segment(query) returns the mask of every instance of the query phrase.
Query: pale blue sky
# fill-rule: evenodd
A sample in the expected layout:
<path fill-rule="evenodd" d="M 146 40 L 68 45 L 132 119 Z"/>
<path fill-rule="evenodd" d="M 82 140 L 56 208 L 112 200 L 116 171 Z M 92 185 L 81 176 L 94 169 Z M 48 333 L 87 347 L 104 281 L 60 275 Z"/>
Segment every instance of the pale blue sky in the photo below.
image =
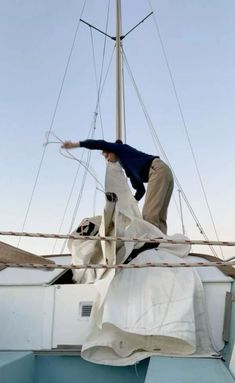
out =
<path fill-rule="evenodd" d="M 0 203 L 1 209 L 0 230 L 21 230 L 43 149 L 45 134 L 49 129 L 76 26 L 82 10 L 83 1 L 76 0 L 22 0 L 14 1 L 0 0 L 0 125 L 2 142 L 0 156 L 2 166 Z M 218 232 L 221 239 L 234 241 L 235 193 L 234 171 L 235 153 L 235 3 L 231 0 L 152 0 L 151 4 L 155 12 L 187 126 Z M 140 92 L 159 137 L 174 170 L 193 208 L 208 236 L 215 240 L 214 233 L 186 138 L 183 125 L 153 19 L 152 16 L 124 40 L 124 48 Z M 91 35 L 89 29 L 81 23 L 52 130 L 61 138 L 77 140 L 86 138 L 93 118 L 97 94 L 92 57 Z M 27 231 L 57 232 L 78 164 L 61 157 L 57 145 L 48 145 L 45 157 L 25 229 Z M 127 73 L 125 73 L 126 85 L 126 114 L 128 143 L 144 151 L 158 154 Z M 102 95 L 101 103 L 104 134 L 107 140 L 115 140 L 114 87 L 114 61 L 112 63 Z M 150 12 L 149 1 L 123 1 L 123 32 L 127 31 Z M 87 0 L 82 18 L 104 30 L 108 1 Z M 77 217 L 77 224 L 84 217 L 93 215 L 94 181 L 89 175 Z M 50 252 L 53 244 L 49 241 L 23 239 L 20 246 L 36 253 Z M 62 231 L 67 232 L 82 180 L 83 171 L 81 169 Z M 181 224 L 173 200 L 169 212 L 169 234 L 181 231 Z M 97 70 L 100 74 L 104 37 L 93 31 Z M 186 231 L 191 238 L 202 239 L 192 219 L 183 203 Z M 102 182 L 104 178 L 104 162 L 98 152 L 93 152 L 91 165 Z M 105 67 L 106 69 L 113 49 L 113 42 L 108 39 L 106 48 Z M 109 33 L 114 35 L 113 17 L 115 0 L 111 0 Z M 98 190 L 96 202 L 96 215 L 102 211 L 103 195 Z M 99 117 L 95 137 L 101 138 Z M 226 249 L 225 254 L 234 255 L 234 249 Z M 81 152 L 77 150 L 74 154 L 81 157 Z M 178 203 L 177 187 L 175 197 Z M 9 243 L 16 243 L 15 239 Z"/>

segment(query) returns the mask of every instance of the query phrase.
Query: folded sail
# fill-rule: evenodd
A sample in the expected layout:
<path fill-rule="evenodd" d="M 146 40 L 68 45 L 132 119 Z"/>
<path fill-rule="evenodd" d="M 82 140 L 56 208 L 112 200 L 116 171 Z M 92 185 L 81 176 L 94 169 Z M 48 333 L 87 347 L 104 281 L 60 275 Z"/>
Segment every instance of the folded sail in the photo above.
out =
<path fill-rule="evenodd" d="M 82 357 L 96 363 L 116 365 L 125 365 L 132 364 L 151 355 L 188 355 L 197 354 L 209 355 L 214 352 L 208 334 L 204 309 L 203 287 L 197 272 L 192 268 L 143 268 L 141 269 L 126 269 L 115 272 L 111 270 L 98 276 L 95 281 L 99 294 L 92 311 L 90 332 L 82 349 Z M 183 239 L 181 234 L 170 237 L 165 236 L 159 229 L 142 219 L 136 202 L 131 193 L 122 170 L 118 164 L 108 164 L 106 176 L 106 191 L 115 193 L 118 198 L 112 218 L 111 233 L 105 227 L 105 215 L 111 216 L 106 208 L 100 227 L 100 233 L 105 234 L 129 237 L 149 238 L 166 238 Z M 149 250 L 139 254 L 131 263 L 162 262 L 180 262 L 182 257 L 187 256 L 190 250 L 190 246 L 186 244 L 180 245 L 160 244 L 157 250 Z M 133 248 L 142 246 L 133 242 L 117 243 L 117 248 L 111 243 L 103 244 L 100 255 L 100 260 L 106 261 L 110 264 L 124 262 L 133 250 Z M 79 255 L 79 242 L 76 241 L 78 246 L 75 254 Z"/>

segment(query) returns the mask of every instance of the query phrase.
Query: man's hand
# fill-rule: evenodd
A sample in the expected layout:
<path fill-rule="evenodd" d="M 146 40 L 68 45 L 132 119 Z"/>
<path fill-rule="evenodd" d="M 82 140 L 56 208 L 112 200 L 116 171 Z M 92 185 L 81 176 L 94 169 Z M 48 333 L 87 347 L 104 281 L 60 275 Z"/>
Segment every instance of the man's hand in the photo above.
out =
<path fill-rule="evenodd" d="M 80 147 L 80 142 L 77 142 L 65 141 L 61 147 L 61 148 L 66 149 L 70 149 Z"/>

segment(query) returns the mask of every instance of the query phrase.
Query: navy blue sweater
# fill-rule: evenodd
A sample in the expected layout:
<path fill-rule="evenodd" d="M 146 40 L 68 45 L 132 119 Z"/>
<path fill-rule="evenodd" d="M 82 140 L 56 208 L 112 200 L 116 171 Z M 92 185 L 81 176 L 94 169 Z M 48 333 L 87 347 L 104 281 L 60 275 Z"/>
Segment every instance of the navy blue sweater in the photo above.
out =
<path fill-rule="evenodd" d="M 93 149 L 100 150 L 115 153 L 118 157 L 119 162 L 123 168 L 128 178 L 130 178 L 131 183 L 136 192 L 134 197 L 138 201 L 142 198 L 145 192 L 144 182 L 148 182 L 149 169 L 154 158 L 159 158 L 158 156 L 150 155 L 143 152 L 139 151 L 132 147 L 126 144 L 112 143 L 102 140 L 95 140 L 89 139 L 84 141 L 80 141 L 80 146 L 88 149 L 95 150 Z"/>

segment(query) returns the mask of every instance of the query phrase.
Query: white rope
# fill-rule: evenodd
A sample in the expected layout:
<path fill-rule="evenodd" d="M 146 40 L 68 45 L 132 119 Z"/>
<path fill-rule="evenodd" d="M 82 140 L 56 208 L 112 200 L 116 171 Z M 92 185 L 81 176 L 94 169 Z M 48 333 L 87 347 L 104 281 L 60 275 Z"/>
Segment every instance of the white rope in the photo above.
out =
<path fill-rule="evenodd" d="M 69 265 L 59 264 L 49 264 L 25 263 L 0 263 L 0 266 L 11 267 L 24 268 L 47 269 L 53 270 L 56 269 L 64 269 L 68 270 L 79 269 L 133 269 L 150 268 L 148 267 L 155 268 L 159 267 L 164 268 L 178 268 L 185 267 L 189 268 L 196 267 L 210 267 L 217 266 L 215 267 L 231 266 L 235 266 L 235 261 L 230 262 L 224 261 L 220 261 L 222 262 L 216 261 L 218 262 L 207 262 L 185 263 L 186 262 L 174 263 L 163 262 L 136 264 L 117 264 L 113 265 L 103 264 L 74 265 L 73 264 Z"/>
<path fill-rule="evenodd" d="M 65 152 L 60 149 L 60 154 L 64 157 L 68 159 L 76 161 L 85 168 L 85 169 L 95 181 L 102 189 L 104 191 L 103 185 L 101 183 L 98 179 L 94 170 L 90 165 L 88 159 L 87 161 L 83 161 L 72 154 L 69 149 L 67 149 L 64 151 L 68 154 L 67 155 L 63 153 Z M 64 144 L 64 141 L 57 136 L 54 132 L 49 133 L 54 136 L 58 141 L 56 142 L 49 142 L 43 144 L 46 145 L 53 143 L 54 144 Z M 93 135 L 90 137 L 93 138 Z"/>
<path fill-rule="evenodd" d="M 138 238 L 134 237 L 130 238 L 125 237 L 103 236 L 90 236 L 78 235 L 64 234 L 44 233 L 22 232 L 4 231 L 0 231 L 0 236 L 18 236 L 22 237 L 49 238 L 67 239 L 82 240 L 87 240 L 110 241 L 125 242 L 148 243 L 154 243 L 158 244 L 162 243 L 175 244 L 206 245 L 223 246 L 235 246 L 235 241 L 218 241 L 196 240 L 178 240 L 158 238 L 151 238 L 153 239 L 145 238 Z"/>

